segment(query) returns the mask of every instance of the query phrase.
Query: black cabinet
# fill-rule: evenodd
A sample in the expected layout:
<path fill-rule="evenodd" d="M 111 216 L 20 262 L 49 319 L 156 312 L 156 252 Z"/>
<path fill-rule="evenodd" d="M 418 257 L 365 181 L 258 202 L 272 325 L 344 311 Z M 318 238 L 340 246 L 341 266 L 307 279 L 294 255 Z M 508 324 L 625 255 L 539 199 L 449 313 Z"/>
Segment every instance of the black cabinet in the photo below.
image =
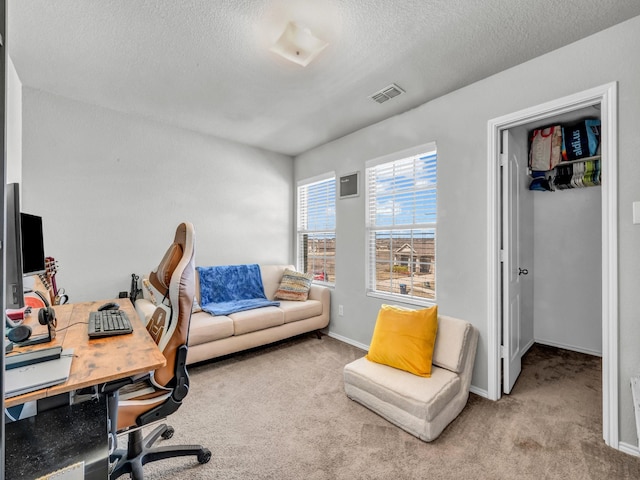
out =
<path fill-rule="evenodd" d="M 108 476 L 108 456 L 107 411 L 105 398 L 96 398 L 76 404 L 63 406 L 40 412 L 35 416 L 14 422 L 5 424 L 5 479 L 31 479 L 46 475 L 79 462 L 84 462 L 84 478 L 105 480 Z"/>

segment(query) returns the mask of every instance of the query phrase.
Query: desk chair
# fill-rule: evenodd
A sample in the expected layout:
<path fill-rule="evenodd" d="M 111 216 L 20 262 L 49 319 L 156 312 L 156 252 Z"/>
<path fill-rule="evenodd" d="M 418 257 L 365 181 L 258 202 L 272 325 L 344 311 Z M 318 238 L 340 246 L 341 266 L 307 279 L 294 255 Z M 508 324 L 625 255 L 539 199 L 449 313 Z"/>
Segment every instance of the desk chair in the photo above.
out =
<path fill-rule="evenodd" d="M 117 429 L 117 434 L 128 433 L 127 449 L 116 450 L 109 458 L 112 464 L 111 479 L 115 479 L 126 473 L 130 473 L 133 479 L 143 479 L 143 465 L 148 462 L 174 457 L 195 455 L 202 465 L 210 460 L 211 452 L 199 445 L 151 447 L 159 437 L 170 438 L 173 434 L 173 428 L 163 424 L 155 428 L 146 438 L 142 438 L 142 426 L 163 419 L 179 408 L 189 389 L 189 379 L 186 369 L 187 341 L 195 288 L 195 268 L 194 264 L 195 238 L 193 224 L 183 223 L 177 227 L 174 241 L 155 271 L 150 274 L 149 280 L 156 292 L 157 306 L 147 299 L 136 300 L 136 309 L 142 319 L 146 322 L 147 328 L 166 358 L 166 365 L 139 379 L 129 380 L 125 386 L 117 382 L 105 387 L 113 408 L 117 402 L 117 408 L 110 415 L 112 432 Z"/>

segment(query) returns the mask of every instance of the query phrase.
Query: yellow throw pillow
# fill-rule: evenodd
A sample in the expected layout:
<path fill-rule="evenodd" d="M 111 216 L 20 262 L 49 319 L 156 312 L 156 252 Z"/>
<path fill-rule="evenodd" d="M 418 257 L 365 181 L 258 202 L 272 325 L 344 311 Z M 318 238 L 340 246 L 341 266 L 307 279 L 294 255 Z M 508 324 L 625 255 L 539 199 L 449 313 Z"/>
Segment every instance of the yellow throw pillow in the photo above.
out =
<path fill-rule="evenodd" d="M 410 310 L 395 306 L 382 305 L 377 318 L 369 351 L 365 358 L 371 361 L 406 371 L 422 377 L 431 377 L 432 359 L 437 329 L 437 304 L 429 308 L 417 310 Z"/>

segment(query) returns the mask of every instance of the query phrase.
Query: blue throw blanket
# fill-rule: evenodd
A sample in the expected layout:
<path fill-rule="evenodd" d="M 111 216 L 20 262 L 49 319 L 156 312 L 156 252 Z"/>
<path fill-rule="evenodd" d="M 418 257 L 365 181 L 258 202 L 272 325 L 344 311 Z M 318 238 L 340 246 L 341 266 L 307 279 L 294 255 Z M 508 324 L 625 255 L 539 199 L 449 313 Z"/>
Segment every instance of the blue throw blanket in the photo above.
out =
<path fill-rule="evenodd" d="M 197 267 L 200 283 L 201 308 L 205 311 L 214 315 L 226 315 L 237 312 L 267 306 L 278 306 L 280 302 L 268 300 L 265 295 L 259 266 L 255 264 L 240 265 Z"/>

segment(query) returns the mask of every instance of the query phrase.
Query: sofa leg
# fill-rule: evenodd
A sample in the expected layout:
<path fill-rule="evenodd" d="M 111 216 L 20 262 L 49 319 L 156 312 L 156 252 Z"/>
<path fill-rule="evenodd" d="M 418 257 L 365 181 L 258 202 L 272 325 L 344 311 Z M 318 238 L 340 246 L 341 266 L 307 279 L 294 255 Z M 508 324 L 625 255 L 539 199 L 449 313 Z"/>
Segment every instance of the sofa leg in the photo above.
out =
<path fill-rule="evenodd" d="M 315 332 L 318 339 L 321 339 L 322 337 L 322 332 L 320 330 L 316 330 Z"/>

